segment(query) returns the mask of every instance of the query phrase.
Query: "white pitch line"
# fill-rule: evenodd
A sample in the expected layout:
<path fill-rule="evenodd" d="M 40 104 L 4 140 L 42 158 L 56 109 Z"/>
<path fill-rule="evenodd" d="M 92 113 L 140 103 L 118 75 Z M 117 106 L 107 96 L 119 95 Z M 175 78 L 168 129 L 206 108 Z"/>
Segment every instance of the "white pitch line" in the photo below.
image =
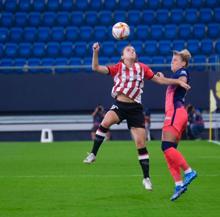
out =
<path fill-rule="evenodd" d="M 220 142 L 214 140 L 211 140 L 207 141 L 215 144 L 216 144 L 220 146 Z"/>
<path fill-rule="evenodd" d="M 196 158 L 200 159 L 219 159 L 220 161 L 220 156 L 201 156 Z"/>
<path fill-rule="evenodd" d="M 1 175 L 0 177 L 1 179 L 8 178 L 35 178 L 33 179 L 40 178 L 74 178 L 93 178 L 97 177 L 104 178 L 113 178 L 130 177 L 141 177 L 141 175 L 140 174 L 128 175 L 124 174 L 126 175 L 114 174 L 110 175 L 106 174 L 107 175 L 99 174 L 90 175 L 86 174 L 88 175 L 75 175 L 77 176 L 71 175 L 33 175 L 9 176 L 5 176 Z M 220 174 L 199 174 L 199 177 L 216 177 L 220 176 Z M 162 175 L 152 175 L 152 177 L 160 177 L 164 175 Z"/>
<path fill-rule="evenodd" d="M 0 176 L 0 178 L 78 178 L 83 177 L 81 178 L 96 177 L 113 178 L 130 177 L 138 177 L 142 175 L 128 175 L 124 174 L 126 175 L 114 174 L 110 175 L 106 174 L 107 175 L 99 174 L 90 174 L 92 175 L 86 174 L 88 175 L 74 175 L 76 176 L 72 175 L 24 175 L 18 176 L 20 175 L 16 176 Z"/>

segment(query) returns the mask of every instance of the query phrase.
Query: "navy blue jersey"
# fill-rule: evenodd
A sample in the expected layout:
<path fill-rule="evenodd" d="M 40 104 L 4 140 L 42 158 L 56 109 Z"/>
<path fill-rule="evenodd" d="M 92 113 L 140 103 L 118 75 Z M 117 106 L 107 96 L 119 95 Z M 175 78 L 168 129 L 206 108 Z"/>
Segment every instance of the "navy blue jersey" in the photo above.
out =
<path fill-rule="evenodd" d="M 184 105 L 185 100 L 186 90 L 182 87 L 178 85 L 169 85 L 167 88 L 166 94 L 166 98 L 165 107 L 166 112 L 171 110 L 172 112 L 174 109 L 175 108 L 180 107 Z M 179 77 L 186 76 L 187 80 L 187 83 L 189 83 L 189 74 L 187 70 L 188 69 L 181 68 L 173 74 L 172 78 L 174 79 L 178 79 Z"/>
<path fill-rule="evenodd" d="M 184 87 L 179 86 L 175 89 L 174 98 L 174 103 L 178 101 L 182 102 L 183 104 L 185 101 L 186 89 L 182 88 Z M 173 74 L 172 78 L 174 79 L 178 79 L 180 77 L 185 76 L 187 79 L 187 83 L 189 83 L 189 73 L 187 69 L 183 68 L 182 68 L 178 70 Z"/>

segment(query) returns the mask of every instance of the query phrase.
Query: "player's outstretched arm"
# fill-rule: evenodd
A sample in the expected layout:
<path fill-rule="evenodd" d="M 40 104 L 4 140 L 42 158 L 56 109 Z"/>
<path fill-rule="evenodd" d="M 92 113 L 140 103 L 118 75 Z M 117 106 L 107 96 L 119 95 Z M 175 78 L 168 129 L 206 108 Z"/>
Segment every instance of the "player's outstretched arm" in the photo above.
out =
<path fill-rule="evenodd" d="M 186 82 L 186 81 L 185 77 L 181 77 L 178 79 L 172 79 L 164 77 L 163 73 L 159 72 L 151 79 L 151 80 L 159 84 L 170 85 L 179 85 L 187 90 L 189 90 L 191 88 Z"/>
<path fill-rule="evenodd" d="M 98 42 L 97 42 L 93 44 L 93 50 L 92 65 L 92 70 L 95 71 L 100 72 L 98 73 L 108 74 L 109 72 L 107 67 L 105 66 L 99 65 L 98 56 L 99 51 L 100 47 Z"/>

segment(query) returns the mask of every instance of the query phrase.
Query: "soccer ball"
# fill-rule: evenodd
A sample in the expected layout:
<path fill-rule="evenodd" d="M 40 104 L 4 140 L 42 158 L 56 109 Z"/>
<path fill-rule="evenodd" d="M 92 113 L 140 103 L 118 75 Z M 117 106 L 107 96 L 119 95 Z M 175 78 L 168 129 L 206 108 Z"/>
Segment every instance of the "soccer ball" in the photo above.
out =
<path fill-rule="evenodd" d="M 114 25 L 112 28 L 112 34 L 115 39 L 119 40 L 123 40 L 127 38 L 128 38 L 128 37 L 130 33 L 130 29 L 128 25 L 126 23 L 122 22 L 119 22 L 115 24 Z"/>

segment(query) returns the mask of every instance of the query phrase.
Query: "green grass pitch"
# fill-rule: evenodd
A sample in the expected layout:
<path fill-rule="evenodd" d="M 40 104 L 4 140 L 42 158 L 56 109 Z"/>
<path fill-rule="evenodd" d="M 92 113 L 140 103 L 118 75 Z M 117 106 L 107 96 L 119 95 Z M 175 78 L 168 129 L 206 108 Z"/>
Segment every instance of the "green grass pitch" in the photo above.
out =
<path fill-rule="evenodd" d="M 151 173 L 153 185 L 153 192 L 148 192 L 143 188 L 141 170 L 138 163 L 136 150 L 132 141 L 113 141 L 109 142 L 105 142 L 101 148 L 96 162 L 91 165 L 86 165 L 81 162 L 91 148 L 91 142 L 58 142 L 47 144 L 43 144 L 35 142 L 31 143 L 0 143 L 0 217 L 120 217 L 136 217 L 140 216 L 159 217 L 215 217 L 219 216 L 220 210 L 220 146 L 204 141 L 182 141 L 179 148 L 193 168 L 197 170 L 198 174 L 198 178 L 190 185 L 187 192 L 174 202 L 169 201 L 170 197 L 173 192 L 173 182 L 166 165 L 160 147 L 160 141 L 153 141 L 148 144 L 148 148 L 150 153 Z"/>

